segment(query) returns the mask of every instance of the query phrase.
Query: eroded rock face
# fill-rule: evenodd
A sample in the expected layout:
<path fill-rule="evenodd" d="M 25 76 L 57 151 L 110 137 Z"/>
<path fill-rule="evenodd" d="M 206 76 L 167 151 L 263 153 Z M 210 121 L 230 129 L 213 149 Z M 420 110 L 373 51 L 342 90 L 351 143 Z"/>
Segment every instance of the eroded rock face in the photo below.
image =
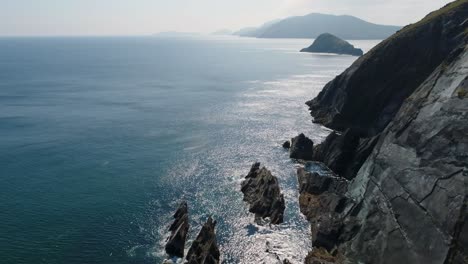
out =
<path fill-rule="evenodd" d="M 184 255 L 184 249 L 187 235 L 189 227 L 188 210 L 188 206 L 185 201 L 180 204 L 174 216 L 174 221 L 168 230 L 172 232 L 166 243 L 165 250 L 168 255 L 172 257 L 177 257 L 182 258 Z"/>
<path fill-rule="evenodd" d="M 333 171 L 340 176 L 349 180 L 353 179 L 362 165 L 370 154 L 378 140 L 378 136 L 367 138 L 361 137 L 359 133 L 356 133 L 349 129 L 342 134 L 338 134 L 337 132 L 333 132 L 327 137 L 325 141 L 314 148 L 313 159 L 315 161 L 323 162 L 326 165 Z"/>
<path fill-rule="evenodd" d="M 333 250 L 340 240 L 342 234 L 343 218 L 341 214 L 346 206 L 347 200 L 345 194 L 347 190 L 348 182 L 342 178 L 311 172 L 306 171 L 304 168 L 299 168 L 297 172 L 300 194 L 299 201 L 301 211 L 311 223 L 313 243 L 314 247 L 320 248 L 321 247 L 329 251 Z"/>
<path fill-rule="evenodd" d="M 303 134 L 301 133 L 300 135 L 296 137 L 291 139 L 290 158 L 295 159 L 308 160 L 312 160 L 313 158 L 313 151 L 314 145 L 313 141 L 308 138 Z"/>
<path fill-rule="evenodd" d="M 325 33 L 318 36 L 312 45 L 307 48 L 302 49 L 301 52 L 322 53 L 329 53 L 344 54 L 356 56 L 362 56 L 363 52 L 361 49 L 355 48 L 352 44 L 333 35 L 328 33 Z"/>
<path fill-rule="evenodd" d="M 186 259 L 188 264 L 218 264 L 220 260 L 220 252 L 217 243 L 216 235 L 215 231 L 216 223 L 210 216 L 207 221 L 203 226 L 199 234 L 192 244 L 188 252 Z"/>
<path fill-rule="evenodd" d="M 466 34 L 467 2 L 459 1 L 444 9 L 431 14 L 425 19 L 418 23 L 406 27 L 374 48 L 359 59 L 343 73 L 327 84 L 321 93 L 314 99 L 307 102 L 315 121 L 335 130 L 343 131 L 350 128 L 367 136 L 373 136 L 381 132 L 393 118 L 405 99 L 415 91 L 429 76 L 459 45 Z"/>
<path fill-rule="evenodd" d="M 241 185 L 241 190 L 244 195 L 244 201 L 248 202 L 250 205 L 249 211 L 255 214 L 257 219 L 269 217 L 272 224 L 279 224 L 283 222 L 283 220 L 285 205 L 284 197 L 280 190 L 278 179 L 270 173 L 271 172 L 264 167 L 260 168 L 260 163 L 254 163 L 252 166 L 250 171 Z"/>

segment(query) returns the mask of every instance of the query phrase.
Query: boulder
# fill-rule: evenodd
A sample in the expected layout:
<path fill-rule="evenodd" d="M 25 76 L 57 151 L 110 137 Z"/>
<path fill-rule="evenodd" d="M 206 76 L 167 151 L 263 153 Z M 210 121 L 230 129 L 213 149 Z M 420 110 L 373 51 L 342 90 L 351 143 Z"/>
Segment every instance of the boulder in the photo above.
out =
<path fill-rule="evenodd" d="M 177 257 L 182 258 L 184 255 L 184 249 L 187 235 L 189 227 L 188 210 L 188 206 L 185 201 L 180 204 L 174 216 L 174 223 L 170 226 L 169 230 L 171 234 L 166 243 L 165 250 L 168 255 L 172 257 Z"/>
<path fill-rule="evenodd" d="M 315 40 L 313 44 L 307 48 L 302 49 L 301 52 L 322 53 L 328 53 L 343 54 L 357 56 L 362 56 L 363 52 L 361 49 L 355 48 L 352 44 L 333 35 L 328 33 L 325 33 L 318 36 Z"/>
<path fill-rule="evenodd" d="M 313 151 L 314 145 L 313 141 L 308 138 L 302 133 L 300 135 L 294 138 L 292 138 L 291 143 L 290 154 L 290 158 L 295 159 L 308 160 L 312 160 L 313 158 Z"/>
<path fill-rule="evenodd" d="M 292 146 L 291 145 L 290 141 L 285 141 L 282 145 L 283 148 L 288 149 Z"/>
<path fill-rule="evenodd" d="M 280 190 L 278 179 L 272 175 L 270 171 L 264 167 L 260 168 L 260 163 L 254 163 L 252 166 L 250 171 L 241 185 L 241 190 L 244 195 L 244 200 L 250 204 L 249 211 L 255 214 L 257 220 L 263 219 L 269 217 L 272 224 L 279 224 L 283 222 L 283 218 L 285 207 L 284 197 Z"/>
<path fill-rule="evenodd" d="M 217 243 L 216 235 L 215 231 L 216 223 L 210 216 L 207 221 L 203 226 L 200 232 L 197 237 L 193 242 L 187 254 L 186 260 L 188 264 L 218 264 L 220 260 L 220 252 Z"/>

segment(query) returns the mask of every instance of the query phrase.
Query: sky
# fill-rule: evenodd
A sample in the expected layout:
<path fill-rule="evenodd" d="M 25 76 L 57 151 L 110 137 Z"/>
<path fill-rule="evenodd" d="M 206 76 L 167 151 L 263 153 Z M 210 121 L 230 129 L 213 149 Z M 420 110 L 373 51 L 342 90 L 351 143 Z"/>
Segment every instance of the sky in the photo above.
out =
<path fill-rule="evenodd" d="M 31 36 L 96 35 L 145 35 L 169 31 L 209 33 L 221 29 L 237 30 L 243 27 L 256 26 L 268 21 L 295 15 L 303 15 L 314 12 L 340 15 L 344 14 L 353 15 L 370 22 L 381 24 L 404 25 L 418 21 L 428 13 L 452 1 L 444 0 L 228 0 L 75 0 L 0 0 L 0 36 Z"/>

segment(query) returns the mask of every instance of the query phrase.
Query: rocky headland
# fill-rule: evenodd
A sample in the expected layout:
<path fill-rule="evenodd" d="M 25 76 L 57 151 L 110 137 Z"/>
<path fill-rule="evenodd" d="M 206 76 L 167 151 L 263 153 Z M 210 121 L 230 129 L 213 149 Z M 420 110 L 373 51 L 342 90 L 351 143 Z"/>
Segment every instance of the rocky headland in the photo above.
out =
<path fill-rule="evenodd" d="M 325 33 L 318 36 L 315 40 L 312 45 L 308 47 L 301 50 L 301 52 L 318 53 L 328 53 L 343 54 L 355 56 L 362 56 L 363 52 L 361 49 L 355 48 L 352 44 L 333 35 L 328 33 Z"/>
<path fill-rule="evenodd" d="M 338 177 L 319 175 L 299 168 L 300 202 L 301 210 L 311 222 L 314 248 L 307 258 L 305 263 L 430 263 L 439 264 L 468 262 L 467 190 L 468 164 L 468 102 L 467 98 L 468 82 L 468 0 L 458 0 L 426 16 L 422 21 L 404 28 L 360 58 L 342 74 L 329 83 L 317 97 L 307 103 L 316 122 L 335 130 L 324 142 L 314 147 L 313 160 L 324 162 Z"/>

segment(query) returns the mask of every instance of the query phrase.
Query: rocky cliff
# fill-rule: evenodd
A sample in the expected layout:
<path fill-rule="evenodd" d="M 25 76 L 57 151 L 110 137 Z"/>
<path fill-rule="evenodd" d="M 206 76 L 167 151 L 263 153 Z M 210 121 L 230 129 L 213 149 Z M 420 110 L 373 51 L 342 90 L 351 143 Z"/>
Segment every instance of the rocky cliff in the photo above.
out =
<path fill-rule="evenodd" d="M 310 263 L 325 255 L 323 262 L 368 263 L 468 263 L 467 195 L 468 191 L 468 97 L 468 0 L 458 0 L 429 15 L 421 21 L 405 28 L 356 61 L 350 68 L 327 85 L 318 97 L 308 103 L 316 121 L 339 131 L 314 148 L 314 158 L 326 162 L 340 177 L 349 179 L 346 190 L 339 191 L 322 188 L 322 194 L 301 188 L 301 197 L 311 197 L 315 200 L 334 201 L 321 207 L 321 215 L 312 219 L 331 219 L 331 224 L 312 225 L 316 240 L 325 237 L 326 243 L 319 241 L 306 262 Z M 301 211 L 306 212 L 317 212 L 316 203 L 301 199 Z M 317 176 L 299 172 L 300 182 L 317 182 Z M 330 195 L 340 198 L 329 199 Z"/>

